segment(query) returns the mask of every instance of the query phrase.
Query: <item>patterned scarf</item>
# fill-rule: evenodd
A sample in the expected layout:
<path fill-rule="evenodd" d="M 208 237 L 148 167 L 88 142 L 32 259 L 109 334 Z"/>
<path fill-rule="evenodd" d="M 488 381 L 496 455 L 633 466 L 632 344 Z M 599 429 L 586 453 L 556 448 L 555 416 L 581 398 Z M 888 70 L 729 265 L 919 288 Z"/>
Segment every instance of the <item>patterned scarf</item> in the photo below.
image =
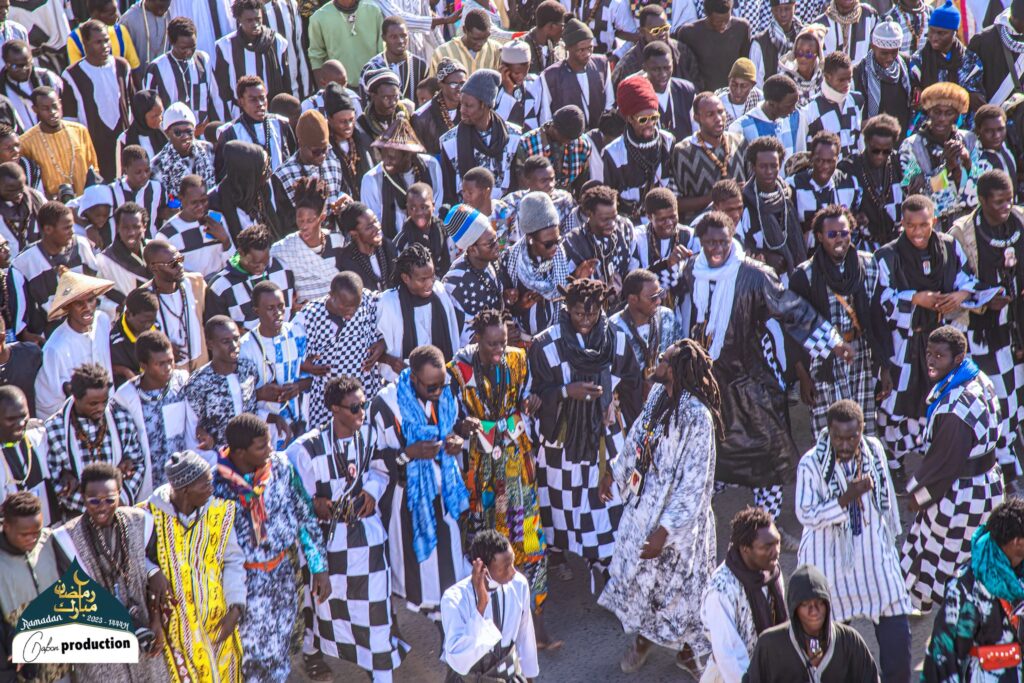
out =
<path fill-rule="evenodd" d="M 904 61 L 899 55 L 888 68 L 884 69 L 878 63 L 873 55 L 869 55 L 865 71 L 868 88 L 867 97 L 867 111 L 869 117 L 878 115 L 881 104 L 881 85 L 883 81 L 890 84 L 895 84 L 899 83 L 905 92 L 910 93 L 910 77 Z"/>
<path fill-rule="evenodd" d="M 437 546 L 437 522 L 435 518 L 433 504 L 438 492 L 431 459 L 412 459 L 406 465 L 406 503 L 413 523 L 413 545 L 418 562 L 425 562 Z M 399 376 L 397 384 L 397 399 L 402 422 L 401 428 L 408 445 L 422 441 L 443 441 L 452 431 L 457 415 L 455 399 L 449 386 L 445 387 L 438 402 L 437 424 L 428 424 L 427 417 L 411 383 L 411 368 L 406 368 Z M 469 495 L 454 456 L 447 454 L 442 447 L 436 457 L 441 471 L 441 493 L 445 510 L 456 520 L 469 506 Z"/>
<path fill-rule="evenodd" d="M 552 259 L 544 261 L 539 264 L 534 262 L 529 254 L 528 245 L 529 240 L 525 238 L 520 240 L 513 246 L 509 261 L 512 272 L 513 285 L 517 286 L 521 283 L 529 290 L 536 292 L 549 301 L 555 299 L 558 295 L 558 286 L 565 285 L 570 273 L 569 264 L 563 248 L 559 246 Z"/>
<path fill-rule="evenodd" d="M 837 501 L 845 491 L 841 486 L 840 479 L 837 475 L 837 461 L 830 437 L 829 430 L 825 427 L 818 435 L 815 450 L 815 458 L 830 498 Z M 852 536 L 860 536 L 863 532 L 863 509 L 859 500 L 851 503 L 847 508 L 848 520 L 839 524 L 842 541 L 841 553 L 846 567 L 852 566 Z M 874 481 L 870 499 L 885 521 L 891 519 L 891 501 L 889 497 L 889 488 L 879 481 Z M 856 457 L 861 460 L 861 473 L 870 475 L 879 469 L 878 455 L 863 436 Z M 899 529 L 890 528 L 894 538 L 897 534 Z"/>
<path fill-rule="evenodd" d="M 971 540 L 971 566 L 976 578 L 993 597 L 1015 604 L 1024 600 L 1024 584 L 1010 563 L 1006 555 L 992 538 L 985 524 L 982 524 L 975 532 Z"/>
<path fill-rule="evenodd" d="M 792 49 L 796 36 L 803 27 L 802 23 L 798 18 L 794 17 L 790 29 L 787 33 L 776 20 L 773 18 L 768 27 L 767 34 L 770 41 L 775 47 L 778 55 L 782 55 L 788 52 Z"/>
<path fill-rule="evenodd" d="M 836 4 L 836 0 L 831 0 L 825 8 L 825 16 L 835 22 L 839 27 L 842 35 L 842 39 L 836 49 L 850 53 L 850 45 L 852 26 L 860 21 L 862 14 L 862 6 L 859 2 L 853 11 L 845 15 L 840 13 Z"/>
<path fill-rule="evenodd" d="M 226 483 L 231 490 L 237 495 L 239 505 L 249 512 L 255 538 L 258 545 L 263 544 L 267 538 L 266 526 L 267 516 L 263 494 L 272 474 L 272 464 L 270 459 L 260 468 L 249 475 L 242 475 L 229 458 L 229 449 L 225 448 L 219 454 L 217 465 L 217 476 Z"/>
<path fill-rule="evenodd" d="M 1004 11 L 997 19 L 995 23 L 998 27 L 1001 39 L 1004 46 L 1011 52 L 1018 55 L 1024 53 L 1024 34 L 1016 33 L 1009 21 L 1009 13 Z"/>

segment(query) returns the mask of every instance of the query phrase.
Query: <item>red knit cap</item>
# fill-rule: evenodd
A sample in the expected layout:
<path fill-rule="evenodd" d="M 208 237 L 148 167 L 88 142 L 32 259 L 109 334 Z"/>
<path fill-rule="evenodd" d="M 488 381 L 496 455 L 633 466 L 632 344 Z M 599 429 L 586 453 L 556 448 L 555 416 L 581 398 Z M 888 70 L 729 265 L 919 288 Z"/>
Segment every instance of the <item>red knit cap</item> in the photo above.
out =
<path fill-rule="evenodd" d="M 630 117 L 642 111 L 650 109 L 655 111 L 659 111 L 659 101 L 651 83 L 645 76 L 637 75 L 625 79 L 619 83 L 616 93 L 616 104 L 623 117 Z"/>

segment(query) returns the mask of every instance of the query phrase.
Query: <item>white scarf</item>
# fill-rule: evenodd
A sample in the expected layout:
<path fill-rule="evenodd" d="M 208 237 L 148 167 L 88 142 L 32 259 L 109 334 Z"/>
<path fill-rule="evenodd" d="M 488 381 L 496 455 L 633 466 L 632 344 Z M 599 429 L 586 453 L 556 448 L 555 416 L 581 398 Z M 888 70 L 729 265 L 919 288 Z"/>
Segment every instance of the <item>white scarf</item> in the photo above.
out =
<path fill-rule="evenodd" d="M 713 360 L 717 360 L 721 353 L 731 317 L 737 274 L 745 253 L 739 241 L 733 239 L 731 252 L 725 263 L 717 268 L 711 268 L 707 261 L 706 252 L 702 250 L 698 255 L 694 265 L 693 272 L 695 278 L 693 299 L 697 314 L 697 323 L 707 322 L 704 333 L 712 340 L 709 352 Z M 716 285 L 712 294 L 710 285 L 713 281 Z"/>
<path fill-rule="evenodd" d="M 825 96 L 825 98 L 834 104 L 838 105 L 842 105 L 848 94 L 848 92 L 839 92 L 828 85 L 827 81 L 822 81 L 820 89 L 821 94 Z"/>

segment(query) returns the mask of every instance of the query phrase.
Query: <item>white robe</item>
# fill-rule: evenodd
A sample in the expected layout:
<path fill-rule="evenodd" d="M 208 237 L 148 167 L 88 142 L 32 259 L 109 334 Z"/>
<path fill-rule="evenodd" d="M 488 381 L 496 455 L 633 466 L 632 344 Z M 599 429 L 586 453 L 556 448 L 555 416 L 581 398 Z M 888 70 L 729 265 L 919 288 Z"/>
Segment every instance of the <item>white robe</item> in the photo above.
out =
<path fill-rule="evenodd" d="M 475 664 L 499 643 L 504 647 L 515 644 L 515 652 L 523 677 L 534 678 L 540 675 L 531 609 L 532 604 L 529 581 L 518 571 L 508 584 L 494 585 L 482 616 L 477 608 L 477 601 L 471 575 L 463 579 L 445 591 L 441 603 L 441 617 L 445 636 L 442 658 L 451 668 L 461 675 L 467 675 Z M 495 600 L 503 606 L 500 632 L 493 618 Z"/>
<path fill-rule="evenodd" d="M 70 380 L 73 370 L 84 363 L 97 363 L 105 367 L 113 380 L 109 346 L 110 318 L 103 312 L 97 309 L 91 330 L 83 335 L 72 330 L 66 321 L 57 328 L 43 346 L 43 364 L 35 383 L 37 416 L 44 419 L 58 411 L 66 399 L 62 385 Z"/>

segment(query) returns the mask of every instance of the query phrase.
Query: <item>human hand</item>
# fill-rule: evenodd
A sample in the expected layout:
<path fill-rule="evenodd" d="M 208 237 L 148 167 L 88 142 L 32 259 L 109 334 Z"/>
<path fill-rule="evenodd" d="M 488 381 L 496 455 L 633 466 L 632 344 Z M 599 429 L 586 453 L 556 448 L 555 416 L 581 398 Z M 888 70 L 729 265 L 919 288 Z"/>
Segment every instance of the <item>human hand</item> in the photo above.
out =
<path fill-rule="evenodd" d="M 410 459 L 430 459 L 435 457 L 438 453 L 442 445 L 440 441 L 419 441 L 406 447 L 405 452 Z"/>
<path fill-rule="evenodd" d="M 669 256 L 668 261 L 671 266 L 675 266 L 691 257 L 694 253 L 684 246 L 680 244 L 675 246 Z"/>
<path fill-rule="evenodd" d="M 366 358 L 362 367 L 363 372 L 369 372 L 375 364 L 379 362 L 386 349 L 386 345 L 383 339 L 379 340 L 369 347 Z"/>
<path fill-rule="evenodd" d="M 606 503 L 611 502 L 614 496 L 613 497 L 612 487 L 614 482 L 610 472 L 607 472 L 599 483 L 599 498 L 601 502 Z"/>
<path fill-rule="evenodd" d="M 668 533 L 666 529 L 660 525 L 648 535 L 640 555 L 640 559 L 646 560 L 658 558 L 663 550 L 665 542 L 667 541 Z"/>
<path fill-rule="evenodd" d="M 330 366 L 325 364 L 315 364 L 313 361 L 321 359 L 319 354 L 310 354 L 306 356 L 305 361 L 300 365 L 300 369 L 305 372 L 315 376 L 322 376 L 328 373 L 330 369 Z"/>
<path fill-rule="evenodd" d="M 311 588 L 311 595 L 316 600 L 317 604 L 321 604 L 329 598 L 331 593 L 331 587 L 328 572 L 324 571 L 312 575 Z"/>
<path fill-rule="evenodd" d="M 591 259 L 588 259 L 579 264 L 572 274 L 576 279 L 585 279 L 593 277 L 598 261 L 595 257 Z"/>
<path fill-rule="evenodd" d="M 454 432 L 449 434 L 444 443 L 445 452 L 449 455 L 458 455 L 462 450 L 465 442 L 463 438 Z"/>
<path fill-rule="evenodd" d="M 374 497 L 365 491 L 361 491 L 361 495 L 362 499 L 357 514 L 359 518 L 365 518 L 373 515 L 376 509 L 376 501 Z"/>
<path fill-rule="evenodd" d="M 315 515 L 319 520 L 328 521 L 332 519 L 333 515 L 333 501 L 324 497 L 318 496 L 313 498 L 313 507 Z"/>
<path fill-rule="evenodd" d="M 217 630 L 217 635 L 214 642 L 219 645 L 228 639 L 232 634 L 236 628 L 241 618 L 241 611 L 238 606 L 233 605 L 228 610 L 220 621 Z"/>
<path fill-rule="evenodd" d="M 535 414 L 540 408 L 542 403 L 540 398 L 537 394 L 533 394 L 521 400 L 520 411 L 529 416 Z"/>
<path fill-rule="evenodd" d="M 484 614 L 489 598 L 488 583 L 489 573 L 481 558 L 475 558 L 472 562 L 472 569 L 471 580 L 477 600 L 477 609 L 481 616 Z"/>
<path fill-rule="evenodd" d="M 880 403 L 890 396 L 889 395 L 893 392 L 894 385 L 890 370 L 887 366 L 880 371 L 880 389 L 876 396 L 876 401 Z"/>
<path fill-rule="evenodd" d="M 855 355 L 851 346 L 845 342 L 841 342 L 840 344 L 833 348 L 833 354 L 838 358 L 850 365 L 853 363 Z"/>
<path fill-rule="evenodd" d="M 595 400 L 601 396 L 603 392 L 602 387 L 592 382 L 572 382 L 566 388 L 567 396 L 571 399 L 575 400 L 588 401 Z"/>

